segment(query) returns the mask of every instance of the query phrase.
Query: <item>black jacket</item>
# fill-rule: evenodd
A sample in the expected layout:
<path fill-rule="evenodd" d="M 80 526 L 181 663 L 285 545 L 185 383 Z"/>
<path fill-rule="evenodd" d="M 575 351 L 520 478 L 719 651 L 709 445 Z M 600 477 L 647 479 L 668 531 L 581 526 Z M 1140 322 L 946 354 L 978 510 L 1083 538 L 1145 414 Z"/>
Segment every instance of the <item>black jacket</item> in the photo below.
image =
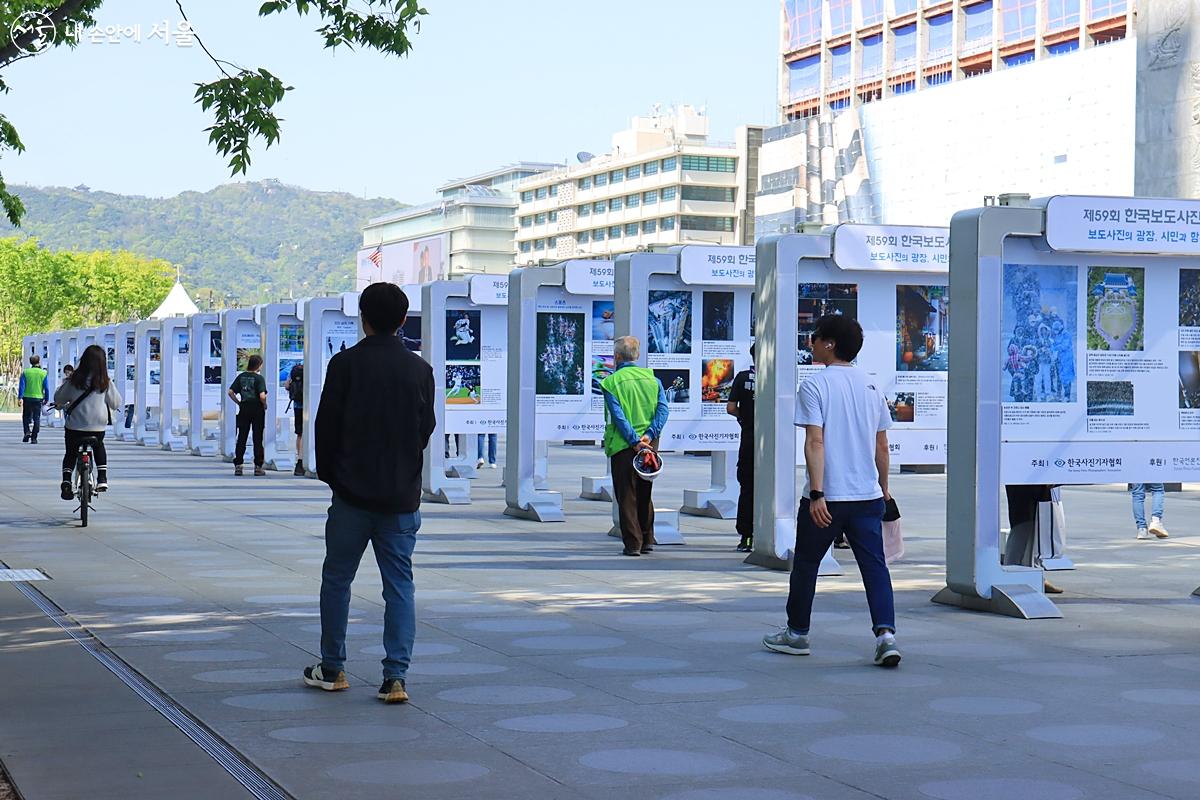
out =
<path fill-rule="evenodd" d="M 433 374 L 430 365 L 407 349 L 396 336 L 376 335 L 365 338 L 352 347 L 333 356 L 329 362 L 315 422 L 315 440 L 318 477 L 346 502 L 367 510 L 397 513 L 415 512 L 420 504 L 423 452 L 435 427 Z"/>

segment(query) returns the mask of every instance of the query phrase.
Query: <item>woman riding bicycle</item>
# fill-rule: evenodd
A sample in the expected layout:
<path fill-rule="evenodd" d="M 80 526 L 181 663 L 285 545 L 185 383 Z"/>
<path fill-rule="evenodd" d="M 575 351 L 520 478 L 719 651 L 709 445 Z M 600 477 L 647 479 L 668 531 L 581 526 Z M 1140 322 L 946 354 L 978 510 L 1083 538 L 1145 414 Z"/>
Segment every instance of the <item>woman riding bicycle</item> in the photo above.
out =
<path fill-rule="evenodd" d="M 92 446 L 97 473 L 96 491 L 107 491 L 107 458 L 103 440 L 106 426 L 111 423 L 111 412 L 122 409 L 123 401 L 107 371 L 107 357 L 104 349 L 97 345 L 91 345 L 85 349 L 74 372 L 55 392 L 54 401 L 57 408 L 63 409 L 66 415 L 65 428 L 65 453 L 62 464 L 61 496 L 65 501 L 74 499 L 71 478 L 81 441 L 90 438 L 95 440 Z"/>

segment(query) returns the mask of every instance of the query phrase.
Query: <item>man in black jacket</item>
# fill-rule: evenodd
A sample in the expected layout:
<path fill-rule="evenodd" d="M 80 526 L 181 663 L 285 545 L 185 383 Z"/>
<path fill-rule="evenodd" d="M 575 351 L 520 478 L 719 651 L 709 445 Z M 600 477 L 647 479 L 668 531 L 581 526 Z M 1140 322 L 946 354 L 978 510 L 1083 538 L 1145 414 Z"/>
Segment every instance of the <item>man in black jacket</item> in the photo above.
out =
<path fill-rule="evenodd" d="M 431 366 L 407 349 L 396 335 L 407 314 L 409 300 L 397 285 L 383 282 L 369 285 L 361 294 L 359 308 L 365 339 L 330 359 L 314 426 L 318 478 L 330 486 L 333 493 L 325 530 L 326 548 L 320 596 L 321 628 L 321 663 L 304 669 L 305 684 L 329 691 L 349 688 L 344 672 L 346 632 L 352 583 L 366 547 L 371 542 L 381 574 L 385 599 L 383 681 L 377 697 L 387 703 L 406 702 L 405 680 L 415 636 L 415 618 L 412 555 L 420 522 L 419 510 L 423 453 L 435 425 L 433 401 L 434 385 Z"/>

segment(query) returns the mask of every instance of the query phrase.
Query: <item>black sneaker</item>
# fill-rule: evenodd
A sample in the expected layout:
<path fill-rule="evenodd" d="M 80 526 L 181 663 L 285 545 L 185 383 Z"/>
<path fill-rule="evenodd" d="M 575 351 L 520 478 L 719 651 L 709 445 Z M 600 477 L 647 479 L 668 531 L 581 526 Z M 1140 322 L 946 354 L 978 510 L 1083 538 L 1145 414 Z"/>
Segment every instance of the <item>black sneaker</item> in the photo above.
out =
<path fill-rule="evenodd" d="M 260 466 L 256 466 L 252 475 L 261 477 L 266 475 L 266 472 L 264 468 Z"/>
<path fill-rule="evenodd" d="M 741 537 L 736 549 L 737 552 L 747 553 L 753 550 L 753 537 Z"/>
<path fill-rule="evenodd" d="M 243 469 L 242 465 L 235 465 L 234 470 L 234 476 L 243 476 Z"/>
<path fill-rule="evenodd" d="M 302 462 L 297 461 L 296 465 L 294 469 L 294 476 L 305 476 L 305 471 Z"/>
<path fill-rule="evenodd" d="M 404 680 L 399 678 L 389 678 L 384 680 L 377 694 L 378 699 L 388 704 L 408 702 L 409 698 Z"/>
<path fill-rule="evenodd" d="M 645 545 L 641 547 L 640 552 L 642 554 L 647 554 L 653 552 L 654 548 L 653 545 Z"/>
<path fill-rule="evenodd" d="M 850 545 L 844 534 L 839 534 L 833 545 L 835 549 L 850 549 Z"/>
<path fill-rule="evenodd" d="M 303 680 L 306 685 L 315 688 L 319 688 L 325 691 L 337 691 L 350 688 L 344 672 L 337 670 L 336 674 L 328 675 L 324 673 L 322 665 L 318 664 L 303 669 Z"/>
<path fill-rule="evenodd" d="M 69 501 L 75 499 L 70 481 L 63 481 L 60 485 L 60 495 L 63 500 Z"/>
<path fill-rule="evenodd" d="M 25 434 L 22 439 L 22 443 L 29 443 L 31 438 L 29 434 Z"/>

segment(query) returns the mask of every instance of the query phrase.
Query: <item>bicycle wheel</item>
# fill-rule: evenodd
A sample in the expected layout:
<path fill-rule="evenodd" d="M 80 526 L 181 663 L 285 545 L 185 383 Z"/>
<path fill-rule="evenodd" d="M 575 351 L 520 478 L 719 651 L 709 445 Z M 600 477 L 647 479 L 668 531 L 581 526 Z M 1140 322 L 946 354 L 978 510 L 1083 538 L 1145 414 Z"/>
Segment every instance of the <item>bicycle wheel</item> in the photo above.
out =
<path fill-rule="evenodd" d="M 90 468 L 81 464 L 80 467 L 79 498 L 80 502 L 81 527 L 88 527 L 89 506 L 92 493 L 92 478 Z"/>

